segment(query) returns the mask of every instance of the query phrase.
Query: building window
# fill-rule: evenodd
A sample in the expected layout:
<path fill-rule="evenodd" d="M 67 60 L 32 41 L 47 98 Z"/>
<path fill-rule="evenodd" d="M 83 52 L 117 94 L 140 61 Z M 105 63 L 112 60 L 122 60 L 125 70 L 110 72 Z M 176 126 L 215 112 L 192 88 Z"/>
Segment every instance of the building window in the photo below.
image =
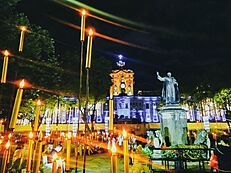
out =
<path fill-rule="evenodd" d="M 146 103 L 146 109 L 149 109 L 149 103 Z"/>

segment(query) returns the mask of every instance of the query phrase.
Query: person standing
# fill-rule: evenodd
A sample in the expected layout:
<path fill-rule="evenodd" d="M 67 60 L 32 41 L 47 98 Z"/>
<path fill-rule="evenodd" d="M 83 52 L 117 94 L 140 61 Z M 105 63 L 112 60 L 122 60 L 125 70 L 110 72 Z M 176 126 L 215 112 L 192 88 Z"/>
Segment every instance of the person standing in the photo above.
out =
<path fill-rule="evenodd" d="M 231 172 L 231 166 L 230 162 L 231 158 L 231 152 L 230 137 L 226 135 L 222 135 L 220 141 L 215 149 L 214 154 L 217 158 L 218 162 L 218 172 Z"/>

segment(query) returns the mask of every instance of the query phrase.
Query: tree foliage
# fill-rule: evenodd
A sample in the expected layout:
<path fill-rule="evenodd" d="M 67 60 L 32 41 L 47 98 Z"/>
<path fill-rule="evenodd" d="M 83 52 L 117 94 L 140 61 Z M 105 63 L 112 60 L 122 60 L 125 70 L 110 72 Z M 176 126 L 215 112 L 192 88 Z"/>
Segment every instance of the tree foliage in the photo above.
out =
<path fill-rule="evenodd" d="M 105 57 L 101 57 L 95 56 L 92 60 L 92 68 L 90 74 L 90 93 L 96 102 L 100 100 L 100 99 L 104 99 L 109 91 L 110 85 L 111 83 L 109 75 L 112 69 L 112 62 Z"/>
<path fill-rule="evenodd" d="M 223 89 L 217 93 L 215 94 L 214 99 L 218 105 L 219 105 L 227 111 L 230 111 L 231 97 L 231 88 L 227 89 Z"/>
<path fill-rule="evenodd" d="M 14 81 L 19 79 L 24 78 L 30 83 L 32 87 L 24 91 L 22 106 L 21 111 L 25 112 L 29 114 L 34 111 L 30 101 L 40 97 L 47 102 L 54 102 L 54 98 L 56 100 L 59 89 L 60 79 L 60 69 L 58 60 L 55 54 L 55 47 L 53 38 L 51 38 L 49 32 L 39 26 L 30 23 L 29 19 L 22 13 L 17 12 L 16 8 L 15 8 L 19 0 L 12 0 L 8 1 L 0 0 L 1 5 L 0 10 L 0 49 L 2 50 L 6 49 L 10 51 L 12 55 L 10 56 L 9 63 L 7 81 Z M 27 30 L 25 33 L 24 46 L 22 54 L 18 52 L 18 48 L 20 36 L 20 26 L 27 26 Z"/>
<path fill-rule="evenodd" d="M 8 49 L 13 54 L 10 58 L 8 76 L 8 81 L 13 81 L 24 78 L 30 83 L 32 87 L 24 90 L 23 99 L 21 107 L 21 112 L 23 112 L 25 117 L 29 117 L 33 120 L 33 116 L 35 107 L 34 100 L 41 98 L 46 106 L 47 107 L 54 107 L 59 101 L 59 103 L 64 100 L 60 99 L 64 96 L 69 96 L 77 98 L 79 90 L 79 72 L 80 52 L 76 52 L 66 51 L 61 54 L 56 55 L 55 50 L 55 44 L 54 40 L 50 35 L 48 31 L 39 26 L 32 24 L 26 16 L 22 13 L 17 12 L 15 7 L 21 0 L 10 0 L 8 1 L 0 0 L 1 5 L 0 10 L 0 40 L 1 38 L 0 47 L 1 50 Z M 112 68 L 111 61 L 103 57 L 94 56 L 92 59 L 92 67 L 90 70 L 90 96 L 92 103 L 96 104 L 99 100 L 104 98 L 108 92 L 110 84 L 109 74 Z M 27 30 L 25 34 L 23 53 L 19 53 L 18 50 L 20 35 L 20 26 L 27 26 Z M 85 100 L 85 95 L 86 71 L 84 67 L 85 61 L 83 61 L 83 82 L 82 99 Z"/>

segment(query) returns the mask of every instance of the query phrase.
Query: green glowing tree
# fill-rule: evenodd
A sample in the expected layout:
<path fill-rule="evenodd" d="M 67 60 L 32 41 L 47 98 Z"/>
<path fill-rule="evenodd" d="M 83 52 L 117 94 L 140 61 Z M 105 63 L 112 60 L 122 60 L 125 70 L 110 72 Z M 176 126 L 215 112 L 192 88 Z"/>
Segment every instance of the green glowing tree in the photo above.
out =
<path fill-rule="evenodd" d="M 228 89 L 223 89 L 217 93 L 215 94 L 214 99 L 217 104 L 222 108 L 226 110 L 226 115 L 227 123 L 230 129 L 231 113 L 231 108 L 230 110 L 231 102 L 231 88 L 226 88 Z"/>

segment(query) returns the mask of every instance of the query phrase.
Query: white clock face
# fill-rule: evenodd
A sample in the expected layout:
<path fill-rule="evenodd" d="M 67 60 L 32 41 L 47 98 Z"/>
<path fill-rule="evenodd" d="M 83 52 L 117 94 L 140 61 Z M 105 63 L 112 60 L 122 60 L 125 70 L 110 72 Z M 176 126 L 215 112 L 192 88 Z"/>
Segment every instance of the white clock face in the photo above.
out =
<path fill-rule="evenodd" d="M 123 83 L 119 86 L 121 86 L 121 88 L 125 88 L 125 84 Z"/>

